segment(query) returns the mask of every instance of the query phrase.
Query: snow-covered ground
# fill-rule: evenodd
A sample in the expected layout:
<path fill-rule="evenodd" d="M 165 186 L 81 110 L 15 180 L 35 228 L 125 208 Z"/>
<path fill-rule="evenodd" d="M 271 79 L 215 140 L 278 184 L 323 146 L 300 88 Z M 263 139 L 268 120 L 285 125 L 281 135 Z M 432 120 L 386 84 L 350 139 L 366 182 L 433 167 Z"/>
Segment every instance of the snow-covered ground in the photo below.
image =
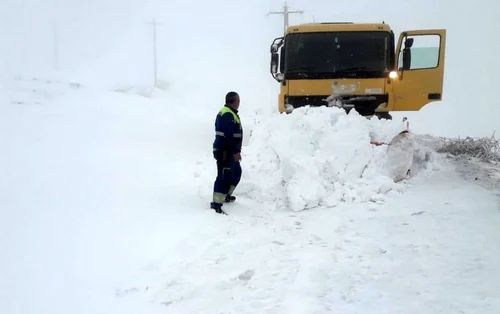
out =
<path fill-rule="evenodd" d="M 4 83 L 0 107 L 0 251 L 0 314 L 119 313 L 496 313 L 500 310 L 500 231 L 499 167 L 460 159 L 456 161 L 434 151 L 437 139 L 410 133 L 412 152 L 400 161 L 390 146 L 373 146 L 370 141 L 388 141 L 404 127 L 399 121 L 368 120 L 354 114 L 347 116 L 334 108 L 299 110 L 291 115 L 259 114 L 240 108 L 244 126 L 243 179 L 236 192 L 237 202 L 225 206 L 229 216 L 217 215 L 208 209 L 216 167 L 211 155 L 213 120 L 220 104 L 192 108 L 176 105 L 181 101 L 160 90 L 103 90 L 61 80 L 24 77 Z M 401 165 L 411 162 L 411 178 L 394 184 L 395 161 Z"/>

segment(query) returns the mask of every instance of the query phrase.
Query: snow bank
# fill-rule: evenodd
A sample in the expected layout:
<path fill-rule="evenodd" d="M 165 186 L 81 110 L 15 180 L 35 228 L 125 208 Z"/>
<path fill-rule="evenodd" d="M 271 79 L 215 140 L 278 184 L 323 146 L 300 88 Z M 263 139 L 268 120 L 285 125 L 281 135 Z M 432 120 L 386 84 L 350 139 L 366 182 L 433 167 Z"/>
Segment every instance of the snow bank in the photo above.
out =
<path fill-rule="evenodd" d="M 5 77 L 0 77 L 0 91 L 3 97 L 0 100 L 2 105 L 6 104 L 15 105 L 45 105 L 55 100 L 65 96 L 75 91 L 86 88 L 79 83 L 68 81 L 54 74 L 55 75 L 37 76 L 27 76 Z"/>
<path fill-rule="evenodd" d="M 169 91 L 170 85 L 166 80 L 160 80 L 157 82 L 157 86 L 149 85 L 119 85 L 112 88 L 113 91 L 133 95 L 137 95 L 148 98 L 164 98 L 167 94 L 168 89 Z"/>
<path fill-rule="evenodd" d="M 411 134 L 402 136 L 392 145 L 373 145 L 372 142 L 383 142 L 388 143 L 406 127 L 402 121 L 394 121 L 364 118 L 354 111 L 347 115 L 342 109 L 325 107 L 315 108 L 306 107 L 295 110 L 291 115 L 273 115 L 263 121 L 258 121 L 253 127 L 249 144 L 244 150 L 244 172 L 239 191 L 263 202 L 274 204 L 279 208 L 288 208 L 295 211 L 322 206 L 332 207 L 342 202 L 381 202 L 386 194 L 392 192 L 400 192 L 404 187 L 402 180 L 413 165 L 415 158 L 425 161 L 428 157 L 421 157 L 421 152 L 415 155 L 416 147 Z"/>

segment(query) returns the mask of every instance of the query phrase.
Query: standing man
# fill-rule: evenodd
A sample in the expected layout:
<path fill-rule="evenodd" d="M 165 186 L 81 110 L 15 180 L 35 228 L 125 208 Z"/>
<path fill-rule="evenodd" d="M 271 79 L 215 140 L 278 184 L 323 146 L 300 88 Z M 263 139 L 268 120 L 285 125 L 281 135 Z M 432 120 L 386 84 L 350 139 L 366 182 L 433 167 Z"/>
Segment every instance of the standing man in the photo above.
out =
<path fill-rule="evenodd" d="M 213 143 L 213 153 L 217 166 L 217 176 L 214 183 L 213 200 L 210 207 L 218 213 L 226 214 L 222 209 L 223 202 L 234 202 L 236 198 L 232 195 L 241 178 L 242 171 L 240 163 L 241 159 L 241 151 L 243 135 L 243 131 L 238 112 L 240 101 L 239 95 L 232 91 L 226 94 L 225 101 L 225 105 L 218 114 L 215 121 L 215 139 Z"/>

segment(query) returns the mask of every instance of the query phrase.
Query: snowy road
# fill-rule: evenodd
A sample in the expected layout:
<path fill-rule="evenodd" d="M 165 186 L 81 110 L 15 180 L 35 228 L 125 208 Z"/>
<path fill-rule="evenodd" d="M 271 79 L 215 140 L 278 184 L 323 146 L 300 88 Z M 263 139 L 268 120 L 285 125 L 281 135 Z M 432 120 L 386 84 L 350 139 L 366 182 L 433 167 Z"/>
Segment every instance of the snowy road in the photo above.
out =
<path fill-rule="evenodd" d="M 472 313 L 491 314 L 500 312 L 500 208 L 496 176 L 478 170 L 477 165 L 462 163 L 456 170 L 450 162 L 431 153 L 430 161 L 417 165 L 415 175 L 408 183 L 394 184 L 384 173 L 384 148 L 371 148 L 369 141 L 372 130 L 385 130 L 381 122 L 352 117 L 348 119 L 318 112 L 302 117 L 297 114 L 261 123 L 252 136 L 254 141 L 244 148 L 243 181 L 237 191 L 238 202 L 226 205 L 229 216 L 217 215 L 207 209 L 216 168 L 210 153 L 213 123 L 206 108 L 182 121 L 165 99 L 153 99 L 81 88 L 75 91 L 49 81 L 48 86 L 65 92 L 57 101 L 32 98 L 21 89 L 12 91 L 12 100 L 23 99 L 23 106 L 14 101 L 1 103 L 0 144 L 6 151 L 0 157 L 1 208 L 0 213 L 0 313 L 18 314 L 247 313 Z"/>
<path fill-rule="evenodd" d="M 500 222 L 500 200 L 490 192 L 477 185 L 463 180 L 451 167 L 416 183 L 406 192 L 379 206 L 370 208 L 355 205 L 311 210 L 297 213 L 284 212 L 266 213 L 265 209 L 253 208 L 254 204 L 247 200 L 228 209 L 234 216 L 210 218 L 210 225 L 204 225 L 165 256 L 178 258 L 172 264 L 156 265 L 156 269 L 140 276 L 140 281 L 123 288 L 136 289 L 136 297 L 159 306 L 159 313 L 406 313 L 496 313 L 500 307 L 500 234 L 497 229 Z"/>

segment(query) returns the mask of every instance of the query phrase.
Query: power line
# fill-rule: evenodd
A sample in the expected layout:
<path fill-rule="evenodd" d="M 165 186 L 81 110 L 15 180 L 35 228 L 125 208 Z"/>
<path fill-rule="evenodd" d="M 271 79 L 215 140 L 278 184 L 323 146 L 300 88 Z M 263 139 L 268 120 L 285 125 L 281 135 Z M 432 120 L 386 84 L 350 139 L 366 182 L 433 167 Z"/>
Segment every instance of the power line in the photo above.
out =
<path fill-rule="evenodd" d="M 289 24 L 289 14 L 301 14 L 305 12 L 301 10 L 291 11 L 290 11 L 286 1 L 285 1 L 283 9 L 283 11 L 272 11 L 267 14 L 267 16 L 274 14 L 283 15 L 284 17 L 284 30 L 285 32 Z"/>

